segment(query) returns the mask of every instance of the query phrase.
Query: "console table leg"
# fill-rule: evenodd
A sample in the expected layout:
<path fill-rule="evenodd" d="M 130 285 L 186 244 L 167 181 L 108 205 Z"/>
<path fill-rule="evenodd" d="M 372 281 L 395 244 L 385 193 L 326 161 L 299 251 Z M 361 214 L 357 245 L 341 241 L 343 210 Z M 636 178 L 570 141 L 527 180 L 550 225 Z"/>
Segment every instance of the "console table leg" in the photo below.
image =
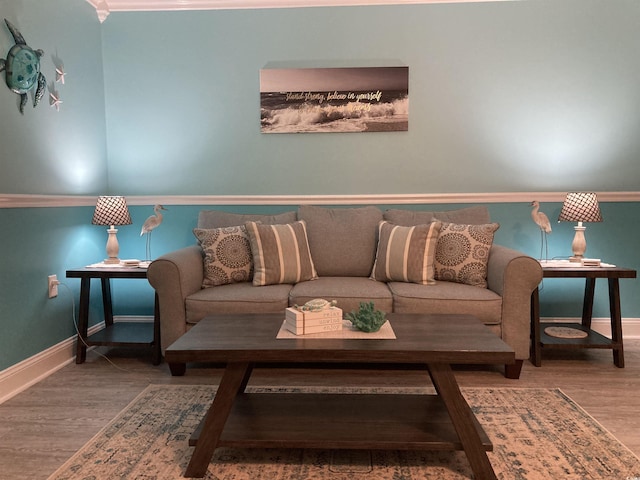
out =
<path fill-rule="evenodd" d="M 87 277 L 83 277 L 81 280 L 80 299 L 78 317 L 78 335 L 76 349 L 76 364 L 82 364 L 86 359 L 87 348 L 85 343 L 88 333 L 88 323 L 91 279 Z"/>
<path fill-rule="evenodd" d="M 464 449 L 476 479 L 481 480 L 498 480 L 491 465 L 474 422 L 474 414 L 461 393 L 450 366 L 446 364 L 429 364 L 428 368 L 433 382 L 447 409 L 452 422 Z"/>
<path fill-rule="evenodd" d="M 586 278 L 585 283 L 585 291 L 583 304 L 582 321 L 583 326 L 590 329 L 591 327 L 593 308 L 596 278 Z"/>
<path fill-rule="evenodd" d="M 251 369 L 249 363 L 228 363 L 212 403 L 206 415 L 201 433 L 185 473 L 183 477 L 195 477 L 200 478 L 204 477 L 225 425 L 227 419 L 231 411 L 235 398 L 244 386 L 248 373 Z"/>
<path fill-rule="evenodd" d="M 614 343 L 613 350 L 614 363 L 618 368 L 624 368 L 623 338 L 622 333 L 622 326 L 620 300 L 619 287 L 619 283 L 617 278 L 610 278 L 608 282 L 609 290 L 610 315 L 611 319 L 611 328 L 612 342 Z"/>
<path fill-rule="evenodd" d="M 112 301 L 110 283 L 110 278 L 101 278 L 102 295 L 103 303 L 104 318 L 106 326 L 113 326 L 113 316 Z"/>

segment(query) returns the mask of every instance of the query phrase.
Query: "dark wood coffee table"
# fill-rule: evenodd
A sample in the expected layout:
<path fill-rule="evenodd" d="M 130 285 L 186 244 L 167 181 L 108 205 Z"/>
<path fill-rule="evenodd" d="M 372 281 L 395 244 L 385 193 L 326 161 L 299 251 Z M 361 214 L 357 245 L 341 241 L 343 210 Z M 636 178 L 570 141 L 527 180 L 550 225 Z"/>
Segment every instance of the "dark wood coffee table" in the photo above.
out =
<path fill-rule="evenodd" d="M 467 315 L 388 314 L 388 318 L 397 338 L 392 340 L 364 339 L 277 339 L 276 335 L 283 321 L 283 314 L 231 315 L 205 318 L 165 350 L 165 357 L 174 372 L 184 373 L 183 365 L 189 362 L 223 362 L 226 368 L 211 406 L 191 441 L 195 448 L 184 477 L 204 477 L 216 447 L 283 448 L 446 450 L 464 450 L 477 479 L 496 479 L 495 474 L 486 454 L 493 446 L 462 395 L 451 368 L 452 364 L 510 364 L 515 362 L 514 351 L 475 317 Z M 373 395 L 278 393 L 244 393 L 253 367 L 301 366 L 318 363 L 337 366 L 355 363 L 367 367 L 410 365 L 428 371 L 438 395 Z"/>

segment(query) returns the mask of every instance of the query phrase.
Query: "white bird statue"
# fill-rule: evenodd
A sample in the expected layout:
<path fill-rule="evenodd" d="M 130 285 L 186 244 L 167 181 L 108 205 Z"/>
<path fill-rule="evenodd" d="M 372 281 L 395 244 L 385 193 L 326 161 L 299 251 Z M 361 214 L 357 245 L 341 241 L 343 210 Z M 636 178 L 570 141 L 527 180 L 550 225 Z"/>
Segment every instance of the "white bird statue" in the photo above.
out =
<path fill-rule="evenodd" d="M 541 234 L 541 245 L 540 258 L 542 258 L 542 251 L 544 245 L 545 253 L 545 259 L 548 260 L 548 252 L 547 235 L 552 232 L 551 224 L 546 214 L 539 211 L 539 201 L 534 201 L 530 204 L 533 208 L 531 212 L 531 216 L 534 222 L 539 226 Z"/>
<path fill-rule="evenodd" d="M 163 219 L 163 214 L 162 216 L 161 210 L 167 210 L 164 206 L 160 205 L 154 205 L 154 214 L 148 217 L 145 221 L 142 227 L 141 231 L 140 236 L 147 235 L 146 244 L 146 260 L 151 260 L 150 244 L 151 236 L 152 231 L 160 225 Z"/>

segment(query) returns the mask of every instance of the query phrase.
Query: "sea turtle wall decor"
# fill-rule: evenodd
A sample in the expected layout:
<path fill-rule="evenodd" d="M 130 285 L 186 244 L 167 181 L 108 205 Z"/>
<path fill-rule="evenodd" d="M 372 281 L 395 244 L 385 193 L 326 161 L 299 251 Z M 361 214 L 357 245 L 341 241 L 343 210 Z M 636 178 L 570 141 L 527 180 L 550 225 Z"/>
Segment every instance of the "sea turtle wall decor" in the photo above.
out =
<path fill-rule="evenodd" d="M 46 81 L 45 77 L 40 70 L 40 58 L 45 53 L 40 49 L 34 50 L 27 45 L 24 38 L 14 25 L 5 19 L 6 24 L 14 39 L 15 44 L 9 51 L 6 59 L 0 59 L 0 72 L 5 71 L 5 77 L 6 83 L 10 90 L 21 96 L 19 108 L 20 112 L 24 115 L 24 106 L 26 105 L 29 91 L 36 87 L 36 89 L 33 100 L 33 106 L 36 107 L 43 96 L 46 88 Z"/>

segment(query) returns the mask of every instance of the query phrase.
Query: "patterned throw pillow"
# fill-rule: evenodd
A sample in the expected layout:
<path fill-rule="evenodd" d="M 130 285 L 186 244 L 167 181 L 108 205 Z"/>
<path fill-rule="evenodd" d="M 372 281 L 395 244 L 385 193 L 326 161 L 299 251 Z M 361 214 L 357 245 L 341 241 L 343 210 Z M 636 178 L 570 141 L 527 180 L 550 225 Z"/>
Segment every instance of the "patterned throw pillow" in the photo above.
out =
<path fill-rule="evenodd" d="M 202 287 L 205 288 L 233 283 L 247 282 L 251 280 L 253 271 L 253 265 L 249 238 L 245 226 L 239 226 L 210 229 L 201 229 L 197 228 L 193 230 L 194 234 L 203 250 L 204 262 L 204 276 Z"/>
<path fill-rule="evenodd" d="M 499 228 L 499 224 L 495 223 L 480 225 L 467 225 L 448 223 L 444 223 L 441 228 L 437 243 L 435 258 L 435 279 L 487 288 L 487 267 L 490 249 L 492 245 L 495 231 Z"/>
<path fill-rule="evenodd" d="M 289 224 L 273 225 L 262 225 L 255 222 L 249 222 L 245 224 L 249 236 L 255 269 L 253 279 L 253 285 L 258 286 L 277 284 L 292 284 L 317 278 L 317 274 L 311 257 L 306 230 L 306 225 L 304 221 L 297 221 Z"/>
<path fill-rule="evenodd" d="M 371 276 L 372 279 L 385 282 L 394 281 L 422 284 L 434 284 L 434 259 L 436 246 L 441 223 L 436 221 L 428 224 L 408 227 L 394 225 L 383 220 L 379 225 L 379 238 L 376 258 Z"/>

